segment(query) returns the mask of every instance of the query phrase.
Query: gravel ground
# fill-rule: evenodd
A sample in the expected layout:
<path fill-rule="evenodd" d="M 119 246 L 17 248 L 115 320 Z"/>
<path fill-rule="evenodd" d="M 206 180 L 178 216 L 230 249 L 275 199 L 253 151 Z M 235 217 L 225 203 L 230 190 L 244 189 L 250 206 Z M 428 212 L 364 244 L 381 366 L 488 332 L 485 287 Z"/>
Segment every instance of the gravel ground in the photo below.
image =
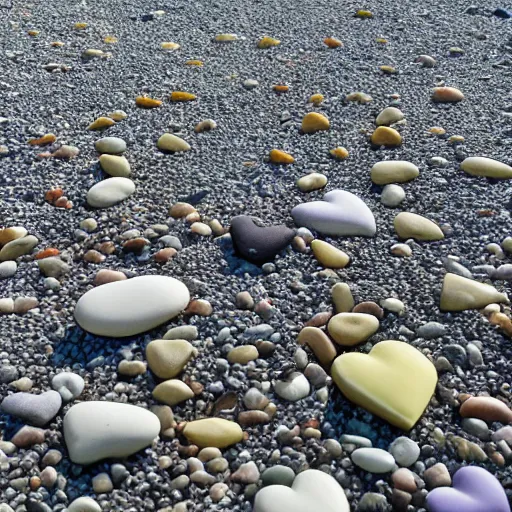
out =
<path fill-rule="evenodd" d="M 370 1 L 365 4 L 284 0 L 148 3 L 126 0 L 28 3 L 1 8 L 0 144 L 7 148 L 0 160 L 0 225 L 23 226 L 40 240 L 37 249 L 57 247 L 71 266 L 58 291 L 47 290 L 32 256 L 19 257 L 16 275 L 0 281 L 0 297 L 34 296 L 40 306 L 24 315 L 3 315 L 0 319 L 0 364 L 16 367 L 16 377 L 30 377 L 35 394 L 50 389 L 52 376 L 64 369 L 80 374 L 87 383 L 80 400 L 108 399 L 148 407 L 156 403 L 150 394 L 155 382 L 149 372 L 132 380 L 117 374 L 117 364 L 124 358 L 144 359 L 144 344 L 165 334 L 165 327 L 125 340 L 104 339 L 82 332 L 73 321 L 73 308 L 100 268 L 121 270 L 131 275 L 165 274 L 181 279 L 190 287 L 192 297 L 208 300 L 213 307 L 212 316 L 185 316 L 171 323 L 197 325 L 199 357 L 188 365 L 184 375 L 201 382 L 205 391 L 195 400 L 172 409 L 179 422 L 198 418 L 225 391 L 235 391 L 240 398 L 250 387 L 274 380 L 285 363 L 293 361 L 298 333 L 313 314 L 332 310 L 330 289 L 336 281 L 349 284 L 357 302 L 399 297 L 407 309 L 402 317 L 387 312 L 379 330 L 360 350 L 367 351 L 380 340 L 404 339 L 436 360 L 445 355 L 453 369 L 440 374 L 436 396 L 409 435 L 422 449 L 413 470 L 421 477 L 425 468 L 442 461 L 452 473 L 465 463 L 450 439 L 457 435 L 478 445 L 491 456 L 497 444 L 483 441 L 463 431 L 457 393 L 488 394 L 510 403 L 512 344 L 478 312 L 442 313 L 438 306 L 446 256 L 457 256 L 466 268 L 499 263 L 485 248 L 509 235 L 511 188 L 507 182 L 469 176 L 458 169 L 466 156 L 482 155 L 512 164 L 511 23 L 491 15 L 496 5 L 483 4 L 469 10 L 466 2 L 431 2 L 428 8 L 415 2 Z M 19 451 L 0 464 L 0 501 L 17 510 L 62 510 L 79 495 L 93 496 L 104 510 L 168 510 L 186 501 L 190 510 L 251 510 L 256 485 L 243 486 L 223 476 L 230 489 L 221 503 L 212 503 L 208 486 L 192 484 L 179 491 L 170 483 L 186 471 L 187 452 L 179 448 L 179 439 L 161 441 L 122 462 L 131 475 L 106 494 L 93 493 L 91 477 L 111 470 L 111 461 L 84 467 L 70 463 L 61 432 L 65 406 L 49 426 L 45 443 Z M 346 434 L 365 435 L 382 449 L 403 433 L 345 400 L 333 385 L 326 405 L 312 396 L 292 404 L 269 392 L 278 409 L 270 424 L 247 428 L 248 441 L 222 452 L 232 471 L 251 459 L 261 471 L 278 463 L 295 469 L 319 468 L 334 476 L 345 490 L 353 510 L 387 510 L 384 502 L 369 503 L 364 493 L 379 493 L 391 504 L 393 486 L 389 475 L 371 475 L 351 463 L 349 445 L 340 457 L 327 457 L 323 440 Z M 187 223 L 169 218 L 168 208 L 177 201 L 194 202 L 203 219 L 218 219 L 226 228 L 235 214 L 255 215 L 266 224 L 294 225 L 289 211 L 300 202 L 322 198 L 323 190 L 305 194 L 296 187 L 297 178 L 315 170 L 328 176 L 327 190 L 347 189 L 364 200 L 376 216 L 376 237 L 327 239 L 352 256 L 350 267 L 328 274 L 310 254 L 287 249 L 262 270 L 233 256 L 228 243 L 192 234 Z M 93 143 L 103 135 L 86 129 L 93 120 L 119 108 L 129 115 L 104 133 L 125 139 L 136 192 L 122 204 L 95 211 L 86 203 L 86 191 L 102 177 Z M 277 349 L 271 357 L 224 371 L 218 364 L 247 328 L 265 322 L 255 313 L 234 308 L 235 295 L 247 289 L 256 300 L 270 299 L 276 313 L 269 320 Z M 407 199 L 395 210 L 380 203 L 382 188 L 371 184 L 369 169 L 384 158 L 408 160 L 420 167 L 420 177 L 404 186 Z M 440 242 L 412 243 L 413 257 L 398 258 L 389 249 L 397 240 L 392 221 L 398 210 L 419 213 L 437 222 L 448 236 Z M 145 230 L 155 224 L 167 224 L 184 247 L 165 267 L 150 258 L 159 247 L 157 238 L 140 257 L 121 252 L 119 236 L 128 229 Z M 407 121 L 398 128 L 405 142 L 398 149 L 374 150 L 368 142 L 377 114 L 388 105 L 400 107 Z M 27 482 L 12 481 L 39 475 L 39 460 L 50 447 L 63 453 L 56 487 L 28 492 Z M 69 161 L 36 157 L 43 149 L 27 145 L 27 139 L 55 132 L 58 143 L 76 146 L 81 154 Z M 302 425 L 315 419 L 323 439 L 305 438 L 287 447 L 277 435 L 278 427 Z M 492 458 L 477 463 L 495 475 L 512 498 L 511 458 L 505 454 L 499 464 Z M 191 151 L 173 155 L 160 153 L 155 142 L 166 130 L 179 134 L 191 145 Z M 329 131 L 304 136 L 299 129 L 303 115 L 312 110 L 324 113 L 332 123 Z M 430 99 L 432 87 L 445 84 L 462 90 L 467 100 L 455 105 L 434 104 Z M 118 249 L 101 264 L 84 262 L 83 253 L 110 238 Z M 58 185 L 73 204 L 71 209 L 57 209 L 44 200 L 46 191 Z M 446 327 L 444 336 L 429 340 L 414 335 L 420 326 L 435 320 Z M 274 166 L 266 157 L 272 148 L 284 149 L 296 158 L 292 166 Z M 452 346 L 466 347 L 469 342 L 479 345 L 484 364 L 476 365 Z M 135 107 L 135 97 L 143 94 L 165 100 L 161 108 L 146 110 Z M 173 89 L 194 92 L 198 101 L 174 105 L 166 99 Z M 0 430 L 7 441 L 21 424 L 0 414 Z M 91 48 L 112 52 L 112 58 L 83 61 L 82 51 Z M 78 232 L 80 222 L 90 216 L 98 220 L 99 229 L 90 235 Z M 374 99 L 365 105 L 345 101 L 346 94 L 362 90 Z M 261 51 L 255 44 L 265 34 L 282 40 L 278 47 Z M 216 120 L 217 129 L 196 135 L 194 125 L 207 117 Z M 419 490 L 407 510 L 424 511 L 426 490 Z M 351 153 L 345 161 L 332 160 L 328 151 L 341 145 Z M 423 68 L 413 61 L 422 53 L 437 59 L 435 68 Z M 345 47 L 332 51 L 321 42 L 330 34 L 342 40 Z M 212 41 L 218 33 L 237 33 L 240 39 L 223 45 Z M 162 41 L 176 41 L 182 48 L 169 53 L 159 49 Z M 42 67 L 52 62 L 70 67 L 68 71 L 49 72 Z M 13 390 L 12 379 L 2 377 L 1 398 Z M 326 97 L 320 108 L 306 102 L 316 92 Z M 215 341 L 221 328 L 230 327 L 232 339 Z M 174 464 L 167 470 L 158 467 L 160 457 L 170 456 Z M 274 84 L 289 84 L 290 91 L 279 95 L 271 89 Z M 374 13 L 370 20 L 353 16 L 361 7 Z M 445 168 L 430 165 L 434 155 L 447 159 Z M 394 65 L 398 73 L 387 75 L 379 70 L 379 65 Z M 442 431 L 447 443 L 435 444 L 434 427 Z M 434 125 L 446 129 L 445 137 L 427 133 Z M 203 68 L 185 66 L 187 59 L 204 60 Z M 241 84 L 254 78 L 260 85 L 249 91 Z M 166 12 L 143 22 L 143 16 L 160 9 Z M 106 34 L 118 37 L 118 44 L 104 44 Z M 508 291 L 508 282 L 494 281 L 499 291 Z M 451 135 L 463 135 L 464 143 L 449 142 Z M 461 47 L 463 55 L 451 56 L 450 47 Z M 76 22 L 88 22 L 86 30 L 73 29 Z M 64 47 L 50 47 L 51 41 L 64 41 Z M 31 28 L 41 31 L 35 38 L 26 33 Z"/>

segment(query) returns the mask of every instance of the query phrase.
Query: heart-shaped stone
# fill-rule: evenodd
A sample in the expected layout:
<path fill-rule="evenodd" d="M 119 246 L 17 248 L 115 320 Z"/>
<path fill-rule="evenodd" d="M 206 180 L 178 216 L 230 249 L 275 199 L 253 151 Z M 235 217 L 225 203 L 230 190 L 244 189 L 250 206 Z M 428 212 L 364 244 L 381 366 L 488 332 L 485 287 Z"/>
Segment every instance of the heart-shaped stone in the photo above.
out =
<path fill-rule="evenodd" d="M 322 234 L 334 236 L 375 236 L 376 228 L 374 216 L 366 204 L 359 198 L 350 192 L 342 190 L 334 190 L 324 195 L 323 200 L 300 204 L 292 209 L 291 215 L 297 225 L 315 230 Z"/>
<path fill-rule="evenodd" d="M 236 216 L 231 221 L 230 232 L 235 250 L 244 258 L 254 263 L 259 264 L 273 260 L 279 252 L 289 245 L 295 235 L 295 231 L 283 225 L 279 225 L 264 227 L 257 226 L 251 217 L 247 216 Z"/>
<path fill-rule="evenodd" d="M 334 478 L 321 471 L 315 470 L 306 470 L 298 475 L 294 480 L 291 488 L 283 485 L 271 485 L 263 488 L 256 494 L 253 511 L 254 512 L 349 512 L 350 508 L 343 489 Z"/>
<path fill-rule="evenodd" d="M 352 352 L 341 355 L 334 362 L 331 369 L 333 378 L 339 388 L 347 398 L 376 415 L 383 418 L 392 424 L 405 430 L 411 429 L 423 413 L 434 391 L 437 381 L 437 373 L 433 364 L 418 350 L 404 342 L 388 340 L 376 344 L 369 354 Z"/>
<path fill-rule="evenodd" d="M 435 489 L 428 494 L 427 499 L 428 511 L 434 512 L 511 512 L 507 497 L 499 481 L 490 473 L 484 469 L 476 466 L 467 466 L 458 470 L 453 477 L 453 488 L 443 487 Z"/>
<path fill-rule="evenodd" d="M 55 391 L 48 391 L 38 395 L 24 392 L 15 393 L 4 398 L 1 405 L 1 409 L 5 412 L 21 419 L 30 424 L 40 427 L 45 425 L 51 421 L 57 414 L 62 404 L 61 395 Z"/>

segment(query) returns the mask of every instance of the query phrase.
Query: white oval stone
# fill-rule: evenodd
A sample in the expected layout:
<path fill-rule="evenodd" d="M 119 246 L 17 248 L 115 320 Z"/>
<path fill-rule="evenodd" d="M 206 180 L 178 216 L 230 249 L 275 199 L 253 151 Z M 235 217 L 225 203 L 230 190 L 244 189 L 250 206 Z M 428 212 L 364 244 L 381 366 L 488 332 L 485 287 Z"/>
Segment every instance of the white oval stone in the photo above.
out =
<path fill-rule="evenodd" d="M 405 198 L 405 191 L 401 186 L 393 184 L 389 184 L 384 187 L 381 197 L 381 201 L 384 206 L 391 207 L 395 207 L 399 205 Z"/>
<path fill-rule="evenodd" d="M 308 192 L 320 189 L 324 187 L 327 183 L 327 177 L 323 174 L 314 172 L 309 174 L 302 177 L 297 181 L 297 185 L 299 189 L 303 192 Z"/>
<path fill-rule="evenodd" d="M 493 159 L 484 157 L 467 157 L 461 164 L 461 169 L 470 175 L 479 176 L 502 179 L 512 179 L 512 167 L 508 165 Z"/>
<path fill-rule="evenodd" d="M 73 501 L 67 508 L 67 512 L 101 512 L 101 508 L 96 501 L 89 497 L 80 497 Z"/>
<path fill-rule="evenodd" d="M 365 470 L 372 473 L 383 473 L 390 472 L 395 465 L 395 461 L 392 455 L 384 450 L 376 448 L 359 448 L 354 451 L 351 456 L 352 460 L 356 465 Z"/>
<path fill-rule="evenodd" d="M 179 314 L 187 305 L 190 299 L 188 288 L 180 281 L 171 277 L 154 275 L 137 277 L 127 280 L 108 283 L 88 291 L 77 302 L 74 313 L 77 323 L 85 330 L 97 335 L 119 337 L 135 335 L 153 328 L 169 320 Z"/>
<path fill-rule="evenodd" d="M 392 183 L 402 183 L 410 181 L 419 176 L 419 168 L 411 162 L 399 160 L 393 161 L 389 161 L 381 161 L 376 163 L 371 170 L 371 178 L 374 183 L 378 185 L 384 185 Z"/>
<path fill-rule="evenodd" d="M 123 139 L 116 137 L 105 137 L 98 140 L 95 144 L 95 148 L 98 153 L 117 154 L 123 153 L 126 149 L 126 143 Z"/>
<path fill-rule="evenodd" d="M 275 384 L 275 392 L 281 397 L 287 400 L 295 402 L 309 395 L 310 389 L 310 384 L 306 377 L 301 372 L 294 372 L 289 376 L 287 380 L 278 380 Z"/>
<path fill-rule="evenodd" d="M 135 185 L 134 182 L 127 178 L 121 177 L 113 177 L 99 182 L 89 189 L 87 196 L 87 201 L 90 206 L 100 208 L 104 208 L 112 206 L 124 200 L 134 193 L 135 189 Z"/>
<path fill-rule="evenodd" d="M 157 416 L 148 410 L 135 406 L 122 403 L 93 401 L 80 403 L 70 408 L 63 421 L 64 436 L 70 458 L 75 464 L 89 464 L 106 458 L 117 457 L 115 458 L 126 457 L 150 445 L 154 438 L 160 433 L 160 422 Z"/>
<path fill-rule="evenodd" d="M 157 142 L 157 146 L 160 150 L 164 151 L 175 152 L 180 152 L 189 151 L 191 148 L 189 144 L 184 140 L 177 136 L 169 133 L 165 133 L 159 138 Z"/>
<path fill-rule="evenodd" d="M 379 113 L 376 119 L 376 126 L 388 126 L 404 119 L 404 115 L 398 108 L 394 107 L 387 107 Z"/>

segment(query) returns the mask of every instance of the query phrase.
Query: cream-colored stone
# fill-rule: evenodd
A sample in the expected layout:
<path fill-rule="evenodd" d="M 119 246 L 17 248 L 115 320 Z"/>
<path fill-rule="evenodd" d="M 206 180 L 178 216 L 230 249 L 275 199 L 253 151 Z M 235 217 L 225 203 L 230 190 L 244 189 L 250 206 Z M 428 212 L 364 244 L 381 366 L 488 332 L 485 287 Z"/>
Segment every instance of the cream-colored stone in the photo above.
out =
<path fill-rule="evenodd" d="M 355 302 L 351 291 L 349 286 L 345 283 L 336 283 L 331 290 L 332 299 L 334 303 L 335 307 L 337 313 L 342 313 L 349 312 L 354 308 Z"/>
<path fill-rule="evenodd" d="M 326 242 L 319 240 L 312 240 L 311 247 L 314 255 L 320 264 L 328 268 L 344 268 L 349 263 L 350 259 L 346 253 Z"/>
<path fill-rule="evenodd" d="M 387 107 L 379 113 L 376 119 L 377 126 L 388 126 L 404 119 L 404 115 L 398 108 L 394 107 Z"/>
<path fill-rule="evenodd" d="M 158 339 L 150 342 L 146 348 L 146 358 L 151 371 L 160 378 L 165 379 L 172 379 L 179 375 L 189 360 L 197 355 L 197 351 L 188 341 L 181 339 L 165 340 L 167 339 Z"/>
<path fill-rule="evenodd" d="M 189 144 L 184 140 L 177 136 L 169 133 L 165 133 L 158 139 L 157 146 L 160 150 L 164 151 L 173 152 L 182 152 L 189 151 L 191 148 Z"/>
<path fill-rule="evenodd" d="M 419 176 L 419 168 L 411 162 L 398 160 L 388 160 L 386 161 L 377 162 L 371 169 L 371 178 L 373 182 L 378 185 L 385 185 L 393 183 L 402 183 L 410 181 Z"/>
<path fill-rule="evenodd" d="M 303 192 L 309 192 L 323 188 L 327 183 L 327 177 L 323 174 L 314 172 L 309 174 L 302 177 L 297 181 L 297 185 L 299 189 Z"/>
<path fill-rule="evenodd" d="M 484 157 L 468 157 L 461 163 L 460 168 L 467 173 L 474 176 L 480 176 L 501 179 L 512 179 L 512 167 L 508 165 L 493 159 Z"/>
<path fill-rule="evenodd" d="M 422 216 L 409 212 L 402 212 L 394 218 L 394 225 L 397 235 L 402 239 L 407 239 L 412 238 L 423 241 L 435 241 L 444 239 L 444 235 L 439 226 L 432 221 Z"/>
<path fill-rule="evenodd" d="M 377 318 L 372 315 L 363 313 L 339 313 L 331 318 L 328 325 L 328 331 L 331 336 L 339 345 L 348 346 L 352 346 L 365 341 L 377 331 L 379 327 L 379 322 Z"/>
<path fill-rule="evenodd" d="M 243 440 L 243 432 L 240 426 L 235 422 L 220 418 L 207 418 L 190 422 L 186 424 L 183 430 L 184 436 L 192 443 L 202 448 L 210 447 L 219 448 L 226 448 Z"/>
<path fill-rule="evenodd" d="M 228 361 L 233 364 L 237 363 L 242 365 L 254 360 L 259 357 L 258 351 L 255 346 L 251 345 L 242 346 L 236 347 L 230 350 L 227 356 Z"/>
<path fill-rule="evenodd" d="M 163 382 L 155 387 L 152 394 L 155 399 L 168 405 L 173 406 L 194 397 L 194 394 L 190 387 L 186 385 L 182 380 L 172 379 Z"/>

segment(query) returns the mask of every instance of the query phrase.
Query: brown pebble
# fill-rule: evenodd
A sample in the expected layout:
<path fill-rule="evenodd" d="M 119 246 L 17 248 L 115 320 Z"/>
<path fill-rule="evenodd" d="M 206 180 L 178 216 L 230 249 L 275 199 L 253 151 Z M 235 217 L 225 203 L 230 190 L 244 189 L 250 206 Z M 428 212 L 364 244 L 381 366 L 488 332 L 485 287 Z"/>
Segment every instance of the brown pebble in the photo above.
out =
<path fill-rule="evenodd" d="M 273 354 L 276 348 L 275 344 L 269 341 L 265 340 L 259 340 L 255 342 L 255 345 L 258 351 L 259 355 L 263 358 L 268 357 Z"/>
<path fill-rule="evenodd" d="M 409 469 L 405 468 L 400 468 L 392 474 L 392 480 L 395 487 L 396 488 L 409 493 L 413 493 L 417 491 L 417 486 L 416 481 L 413 474 Z"/>
<path fill-rule="evenodd" d="M 28 140 L 28 144 L 31 145 L 45 146 L 46 145 L 52 144 L 56 141 L 56 137 L 54 134 L 50 133 L 38 138 L 33 138 Z"/>
<path fill-rule="evenodd" d="M 303 238 L 299 236 L 295 236 L 292 241 L 292 247 L 298 252 L 302 253 L 306 252 L 307 248 L 307 244 Z"/>
<path fill-rule="evenodd" d="M 210 316 L 213 312 L 213 309 L 210 303 L 203 299 L 197 299 L 191 301 L 186 309 L 184 313 L 188 315 Z"/>
<path fill-rule="evenodd" d="M 445 464 L 441 463 L 437 463 L 424 471 L 423 478 L 425 481 L 428 489 L 431 489 L 439 487 L 447 487 L 451 486 L 451 479 L 450 474 Z"/>
<path fill-rule="evenodd" d="M 39 477 L 37 476 L 32 476 L 30 479 L 29 484 L 32 491 L 36 491 L 41 485 L 41 481 Z"/>
<path fill-rule="evenodd" d="M 412 500 L 412 495 L 409 493 L 396 488 L 392 492 L 391 502 L 393 507 L 393 512 L 407 512 L 409 509 L 409 505 Z"/>
<path fill-rule="evenodd" d="M 123 272 L 107 269 L 100 269 L 94 278 L 93 285 L 98 286 L 108 283 L 118 281 L 126 280 L 127 276 Z"/>
<path fill-rule="evenodd" d="M 54 202 L 54 206 L 58 208 L 67 208 L 67 206 L 69 202 L 68 198 L 65 196 L 63 196 L 59 198 Z"/>
<path fill-rule="evenodd" d="M 235 304 L 238 309 L 251 310 L 254 306 L 254 301 L 252 297 L 248 291 L 244 291 L 237 293 L 235 300 Z"/>
<path fill-rule="evenodd" d="M 187 383 L 193 392 L 196 396 L 200 395 L 203 391 L 204 389 L 204 385 L 197 381 L 191 381 Z"/>
<path fill-rule="evenodd" d="M 252 426 L 262 424 L 266 424 L 270 422 L 270 418 L 266 412 L 258 410 L 247 411 L 241 412 L 238 416 L 237 422 L 243 427 Z"/>
<path fill-rule="evenodd" d="M 181 218 L 185 217 L 191 213 L 197 211 L 194 207 L 188 203 L 182 202 L 178 202 L 173 205 L 169 210 L 169 215 L 174 218 Z"/>
<path fill-rule="evenodd" d="M 34 297 L 19 297 L 14 300 L 14 308 L 13 312 L 16 314 L 24 314 L 32 309 L 36 308 L 39 304 L 38 299 Z"/>
<path fill-rule="evenodd" d="M 169 261 L 171 259 L 177 254 L 177 250 L 173 248 L 169 247 L 170 248 L 165 248 L 158 251 L 154 256 L 155 261 L 159 263 L 165 263 Z"/>
<path fill-rule="evenodd" d="M 137 238 L 134 238 L 126 241 L 123 245 L 123 249 L 125 252 L 138 254 L 141 253 L 145 246 L 151 244 L 147 239 L 140 237 Z"/>
<path fill-rule="evenodd" d="M 337 356 L 337 352 L 333 343 L 323 331 L 316 327 L 305 327 L 300 331 L 297 341 L 300 345 L 307 344 L 311 349 L 317 358 L 324 367 L 329 367 L 332 362 Z"/>
<path fill-rule="evenodd" d="M 110 255 L 114 253 L 115 251 L 115 246 L 113 242 L 112 241 L 108 241 L 100 244 L 97 249 L 103 254 Z"/>
<path fill-rule="evenodd" d="M 93 249 L 87 251 L 84 255 L 83 260 L 87 262 L 92 263 L 98 264 L 103 262 L 104 260 L 105 262 L 106 257 L 99 252 Z"/>
<path fill-rule="evenodd" d="M 309 320 L 304 324 L 307 327 L 321 327 L 327 324 L 330 319 L 332 316 L 332 312 L 320 312 L 316 314 Z"/>
<path fill-rule="evenodd" d="M 12 436 L 11 442 L 19 448 L 26 448 L 32 446 L 36 444 L 42 444 L 45 439 L 45 430 L 39 428 L 28 426 L 23 426 L 20 430 L 19 429 L 13 437 Z"/>
<path fill-rule="evenodd" d="M 512 321 L 506 314 L 499 312 L 494 312 L 489 316 L 489 320 L 491 324 L 499 326 L 504 332 L 507 336 L 512 337 Z"/>
<path fill-rule="evenodd" d="M 58 188 L 53 188 L 49 190 L 45 193 L 45 200 L 53 204 L 60 198 L 64 195 L 62 188 L 56 187 Z"/>
<path fill-rule="evenodd" d="M 208 224 L 212 231 L 215 236 L 220 236 L 224 235 L 227 231 L 225 227 L 222 226 L 220 222 L 216 219 L 212 219 Z"/>
<path fill-rule="evenodd" d="M 462 417 L 477 418 L 490 422 L 499 421 L 505 424 L 512 422 L 512 411 L 506 404 L 495 398 L 491 397 L 473 397 L 466 400 L 461 406 L 459 412 Z"/>
<path fill-rule="evenodd" d="M 352 310 L 352 312 L 357 313 L 364 313 L 369 314 L 374 316 L 380 320 L 384 317 L 384 311 L 379 305 L 372 301 L 366 301 L 356 305 Z"/>
<path fill-rule="evenodd" d="M 185 219 L 188 223 L 192 224 L 196 222 L 199 222 L 201 219 L 199 212 L 195 211 L 186 215 Z"/>
<path fill-rule="evenodd" d="M 77 147 L 67 145 L 63 145 L 50 155 L 54 158 L 61 159 L 71 159 L 75 157 L 79 154 L 79 151 Z"/>

